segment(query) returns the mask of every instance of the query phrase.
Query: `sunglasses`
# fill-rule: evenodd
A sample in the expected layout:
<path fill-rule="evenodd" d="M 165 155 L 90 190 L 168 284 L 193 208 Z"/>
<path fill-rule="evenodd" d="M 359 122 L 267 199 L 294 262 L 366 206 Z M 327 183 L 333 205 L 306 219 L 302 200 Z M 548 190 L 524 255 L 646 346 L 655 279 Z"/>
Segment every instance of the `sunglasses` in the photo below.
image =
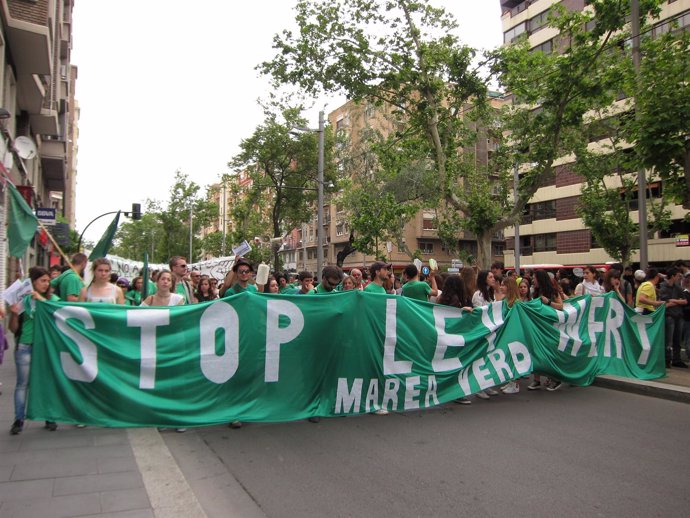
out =
<path fill-rule="evenodd" d="M 251 271 L 247 269 L 241 269 L 243 270 L 238 270 L 238 274 L 247 274 Z"/>

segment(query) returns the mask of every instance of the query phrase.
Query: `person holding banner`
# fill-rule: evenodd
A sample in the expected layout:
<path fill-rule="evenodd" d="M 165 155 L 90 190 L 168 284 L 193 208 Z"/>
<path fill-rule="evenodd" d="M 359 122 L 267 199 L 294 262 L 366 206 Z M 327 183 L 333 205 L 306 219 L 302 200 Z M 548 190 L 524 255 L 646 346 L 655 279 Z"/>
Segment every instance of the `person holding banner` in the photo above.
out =
<path fill-rule="evenodd" d="M 241 258 L 236 261 L 231 270 L 225 277 L 223 285 L 221 286 L 219 294 L 222 299 L 223 297 L 240 293 L 244 291 L 257 292 L 257 286 L 249 282 L 253 271 L 253 266 L 246 260 Z"/>
<path fill-rule="evenodd" d="M 486 306 L 494 302 L 494 294 L 495 280 L 494 275 L 491 271 L 483 270 L 477 274 L 476 281 L 476 289 L 471 298 L 473 307 L 479 307 Z M 486 400 L 493 396 L 499 395 L 499 392 L 491 388 L 477 392 L 476 397 Z"/>
<path fill-rule="evenodd" d="M 17 345 L 15 352 L 16 378 L 16 386 L 14 395 L 15 413 L 15 420 L 9 432 L 13 435 L 17 435 L 23 430 L 32 351 L 34 338 L 34 318 L 37 301 L 43 301 L 47 300 L 56 301 L 61 300 L 55 295 L 50 295 L 50 274 L 48 270 L 39 266 L 29 268 L 29 275 L 33 289 L 32 293 L 25 296 L 22 301 L 9 307 L 12 312 L 8 328 L 14 333 Z M 51 431 L 57 430 L 57 423 L 50 421 L 45 421 L 45 428 Z"/>
<path fill-rule="evenodd" d="M 83 286 L 82 276 L 87 264 L 88 259 L 86 255 L 82 253 L 77 253 L 72 256 L 71 260 L 72 268 L 69 268 L 57 277 L 50 281 L 50 285 L 53 289 L 53 292 L 58 296 L 60 300 L 70 302 L 77 302 Z"/>
<path fill-rule="evenodd" d="M 184 296 L 177 293 L 175 293 L 175 279 L 173 275 L 170 271 L 164 270 L 159 273 L 156 285 L 157 289 L 155 294 L 149 296 L 141 303 L 141 307 L 164 306 L 169 306 L 184 305 L 185 301 Z"/>
<path fill-rule="evenodd" d="M 123 304 L 125 303 L 123 290 L 118 286 L 110 283 L 110 279 L 112 267 L 110 261 L 105 258 L 98 258 L 93 261 L 92 265 L 93 279 L 88 288 L 82 288 L 79 297 L 79 302 L 87 302 L 117 304 Z"/>

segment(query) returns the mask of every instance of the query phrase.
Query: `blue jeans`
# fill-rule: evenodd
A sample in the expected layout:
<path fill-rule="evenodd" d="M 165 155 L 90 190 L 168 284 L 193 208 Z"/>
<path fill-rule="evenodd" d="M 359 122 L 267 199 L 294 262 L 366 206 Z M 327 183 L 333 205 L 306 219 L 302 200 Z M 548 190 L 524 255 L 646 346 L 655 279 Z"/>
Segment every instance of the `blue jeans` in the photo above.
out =
<path fill-rule="evenodd" d="M 15 351 L 16 379 L 16 386 L 14 395 L 15 409 L 15 419 L 24 421 L 25 417 L 26 402 L 29 378 L 32 350 L 32 346 L 20 343 Z"/>

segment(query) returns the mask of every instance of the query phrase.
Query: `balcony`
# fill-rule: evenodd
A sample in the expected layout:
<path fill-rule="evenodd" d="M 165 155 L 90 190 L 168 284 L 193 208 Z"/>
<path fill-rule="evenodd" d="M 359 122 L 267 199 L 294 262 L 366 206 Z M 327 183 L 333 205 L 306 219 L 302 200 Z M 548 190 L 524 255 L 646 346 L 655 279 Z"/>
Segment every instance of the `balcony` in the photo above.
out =
<path fill-rule="evenodd" d="M 43 172 L 44 181 L 45 185 L 48 190 L 64 192 L 66 179 L 66 142 L 61 140 L 50 140 L 42 140 L 39 150 Z"/>
<path fill-rule="evenodd" d="M 1 1 L 0 6 L 6 25 L 5 35 L 10 53 L 17 72 L 18 77 L 31 74 L 48 75 L 52 74 L 51 43 L 50 31 L 48 24 L 47 3 L 34 5 L 24 2 L 23 10 L 15 9 L 6 1 Z M 28 20 L 41 20 L 45 19 L 45 24 L 32 23 Z"/>
<path fill-rule="evenodd" d="M 30 121 L 32 128 L 36 134 L 43 135 L 60 135 L 60 126 L 56 102 L 48 102 L 46 101 L 39 111 L 35 113 L 30 112 Z"/>

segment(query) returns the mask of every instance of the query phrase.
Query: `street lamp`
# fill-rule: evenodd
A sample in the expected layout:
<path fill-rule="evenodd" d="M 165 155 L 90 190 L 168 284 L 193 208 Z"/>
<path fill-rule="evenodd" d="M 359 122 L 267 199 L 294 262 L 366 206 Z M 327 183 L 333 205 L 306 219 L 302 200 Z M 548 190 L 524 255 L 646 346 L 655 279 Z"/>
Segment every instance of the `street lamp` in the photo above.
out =
<path fill-rule="evenodd" d="M 323 263 L 323 228 L 324 182 L 324 173 L 325 121 L 325 114 L 323 110 L 319 112 L 319 125 L 318 129 L 304 128 L 293 128 L 297 131 L 319 133 L 318 150 L 317 194 L 317 280 L 321 280 L 321 274 Z"/>

